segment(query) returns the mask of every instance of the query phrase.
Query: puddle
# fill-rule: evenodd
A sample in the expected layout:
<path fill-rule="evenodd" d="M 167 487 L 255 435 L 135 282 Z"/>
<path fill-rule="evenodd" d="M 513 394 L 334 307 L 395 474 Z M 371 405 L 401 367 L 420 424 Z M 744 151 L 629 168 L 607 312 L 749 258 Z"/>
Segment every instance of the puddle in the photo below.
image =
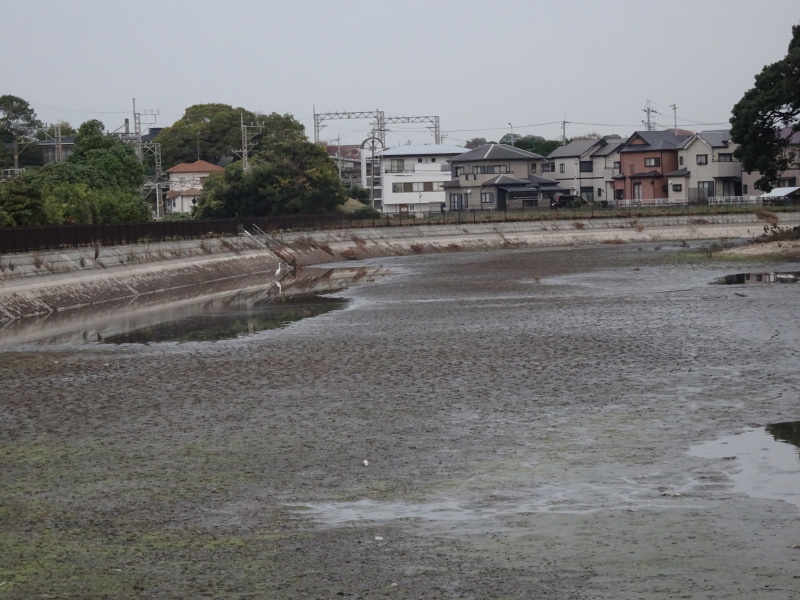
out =
<path fill-rule="evenodd" d="M 743 285 L 754 284 L 777 283 L 797 283 L 800 279 L 800 272 L 763 272 L 759 273 L 742 273 L 729 275 L 717 278 L 713 283 L 720 285 Z"/>
<path fill-rule="evenodd" d="M 690 454 L 704 458 L 721 459 L 720 467 L 733 481 L 733 490 L 750 496 L 785 501 L 800 507 L 800 421 L 770 424 L 763 428 L 705 443 L 690 449 Z"/>
<path fill-rule="evenodd" d="M 90 339 L 91 334 L 84 335 L 85 340 L 113 344 L 140 343 L 214 341 L 236 338 L 282 327 L 294 322 L 345 308 L 348 302 L 344 299 L 319 296 L 302 297 L 274 300 L 251 305 L 246 304 L 230 306 L 219 309 L 205 309 L 201 307 L 193 307 L 196 314 L 185 314 L 158 324 L 137 327 L 135 323 L 129 324 L 132 330 L 127 332 L 103 337 L 101 332 L 94 332 L 94 339 Z"/>

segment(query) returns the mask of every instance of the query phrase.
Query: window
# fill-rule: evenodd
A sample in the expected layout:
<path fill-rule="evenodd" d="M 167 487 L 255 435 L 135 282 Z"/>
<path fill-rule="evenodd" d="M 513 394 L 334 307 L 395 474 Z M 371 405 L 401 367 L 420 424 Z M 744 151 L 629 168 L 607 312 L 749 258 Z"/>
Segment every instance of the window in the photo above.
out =
<path fill-rule="evenodd" d="M 630 174 L 634 174 L 634 166 L 632 165 L 631 164 L 629 168 Z"/>
<path fill-rule="evenodd" d="M 431 163 L 435 163 L 436 162 L 436 158 L 434 157 L 431 158 Z"/>
<path fill-rule="evenodd" d="M 465 210 L 467 207 L 467 203 L 465 195 L 461 194 L 450 194 L 449 198 L 450 202 L 450 211 L 456 211 Z"/>
<path fill-rule="evenodd" d="M 708 158 L 707 154 L 700 154 L 696 155 L 696 164 L 700 165 L 704 165 L 708 164 Z"/>
<path fill-rule="evenodd" d="M 589 173 L 593 172 L 593 162 L 591 161 L 580 161 L 579 166 L 579 168 L 580 172 Z"/>
<path fill-rule="evenodd" d="M 763 275 L 757 275 L 756 277 L 756 281 L 760 281 L 759 282 L 763 280 Z"/>
<path fill-rule="evenodd" d="M 593 187 L 580 187 L 580 196 L 585 200 L 590 203 L 594 201 L 594 192 Z"/>
<path fill-rule="evenodd" d="M 700 197 L 709 198 L 714 197 L 714 181 L 698 181 L 698 190 L 700 190 Z"/>
<path fill-rule="evenodd" d="M 418 163 L 422 163 L 423 161 L 423 159 L 421 158 L 416 159 L 418 160 Z"/>
<path fill-rule="evenodd" d="M 660 158 L 658 157 L 651 157 L 649 158 L 645 158 L 645 167 L 659 167 L 660 165 Z"/>
<path fill-rule="evenodd" d="M 675 192 L 682 192 L 682 184 L 673 184 L 672 186 L 672 190 Z"/>
<path fill-rule="evenodd" d="M 684 158 L 683 156 L 679 156 L 679 166 L 683 166 L 684 164 Z"/>
<path fill-rule="evenodd" d="M 621 162 L 619 161 L 615 161 L 613 164 L 613 169 L 619 172 L 620 170 L 621 172 Z"/>
<path fill-rule="evenodd" d="M 597 196 L 598 198 L 602 198 L 602 192 L 603 192 L 602 188 L 597 188 Z"/>
<path fill-rule="evenodd" d="M 390 159 L 390 171 L 388 172 L 395 173 L 400 173 L 404 171 L 405 164 L 403 159 Z"/>
<path fill-rule="evenodd" d="M 537 172 L 537 164 L 535 163 L 531 163 L 530 166 L 530 173 L 532 173 L 532 174 Z"/>
<path fill-rule="evenodd" d="M 396 183 L 392 183 L 392 192 L 395 193 L 401 193 L 404 191 L 403 188 L 403 183 L 398 183 L 394 182 Z"/>
<path fill-rule="evenodd" d="M 624 190 L 622 189 L 616 189 L 615 192 L 615 199 L 620 200 L 624 199 Z"/>
<path fill-rule="evenodd" d="M 665 184 L 663 185 L 662 186 L 662 193 L 667 193 L 668 191 L 668 186 L 669 185 Z"/>
<path fill-rule="evenodd" d="M 796 187 L 796 177 L 791 177 L 789 178 L 785 178 L 779 179 L 775 187 Z"/>
<path fill-rule="evenodd" d="M 494 192 L 482 192 L 481 195 L 481 203 L 487 204 L 491 203 L 492 205 L 494 202 L 495 196 Z"/>
<path fill-rule="evenodd" d="M 743 195 L 747 195 L 748 193 L 748 186 L 747 184 L 743 184 L 742 187 L 742 193 Z"/>
<path fill-rule="evenodd" d="M 460 176 L 465 174 L 465 167 L 458 166 L 460 167 L 455 167 L 455 168 L 454 172 L 456 177 Z"/>
<path fill-rule="evenodd" d="M 731 153 L 720 153 L 718 156 L 718 162 L 733 162 L 733 154 Z"/>
<path fill-rule="evenodd" d="M 565 173 L 565 165 L 564 163 L 560 163 L 559 166 L 559 172 L 561 173 Z"/>
<path fill-rule="evenodd" d="M 543 163 L 542 166 L 542 173 L 546 173 L 555 172 L 555 164 L 553 163 Z"/>

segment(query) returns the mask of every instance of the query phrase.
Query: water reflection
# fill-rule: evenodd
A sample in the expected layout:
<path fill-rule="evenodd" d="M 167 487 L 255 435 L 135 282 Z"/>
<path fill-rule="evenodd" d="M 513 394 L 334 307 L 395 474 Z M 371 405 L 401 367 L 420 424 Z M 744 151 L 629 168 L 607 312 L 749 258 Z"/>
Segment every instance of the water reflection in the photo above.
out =
<path fill-rule="evenodd" d="M 696 456 L 721 460 L 720 467 L 733 481 L 733 490 L 755 497 L 783 500 L 800 507 L 800 422 L 796 421 L 768 425 L 764 428 L 749 431 L 702 444 L 691 449 L 690 453 Z"/>
<path fill-rule="evenodd" d="M 110 342 L 115 343 L 146 343 L 169 339 L 182 341 L 219 339 L 272 329 L 293 321 L 343 307 L 342 301 L 319 297 L 323 294 L 328 294 L 373 281 L 389 273 L 382 266 L 340 268 L 304 268 L 281 278 L 282 291 L 275 285 L 271 273 L 232 278 L 106 302 L 78 309 L 55 312 L 43 316 L 0 322 L 0 345 L 32 343 L 45 344 Z M 205 327 L 213 320 L 213 326 Z"/>
<path fill-rule="evenodd" d="M 170 341 L 184 342 L 201 341 L 214 341 L 252 335 L 262 331 L 276 329 L 299 320 L 316 316 L 335 310 L 345 308 L 348 300 L 318 296 L 301 297 L 275 300 L 271 302 L 240 306 L 230 306 L 223 309 L 205 310 L 176 319 L 105 337 L 98 333 L 98 341 L 114 344 L 133 343 L 152 343 Z"/>
<path fill-rule="evenodd" d="M 800 421 L 792 421 L 767 425 L 765 429 L 767 433 L 771 434 L 775 440 L 788 443 L 800 447 Z"/>
<path fill-rule="evenodd" d="M 800 279 L 800 272 L 763 272 L 761 273 L 741 273 L 724 276 L 716 279 L 715 283 L 719 285 L 742 285 L 772 283 L 797 283 Z"/>

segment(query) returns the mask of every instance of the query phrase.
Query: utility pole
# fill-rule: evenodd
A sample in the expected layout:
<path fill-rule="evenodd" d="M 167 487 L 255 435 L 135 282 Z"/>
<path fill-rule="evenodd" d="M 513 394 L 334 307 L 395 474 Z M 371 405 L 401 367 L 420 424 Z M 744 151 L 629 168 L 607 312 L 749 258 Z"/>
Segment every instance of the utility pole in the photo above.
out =
<path fill-rule="evenodd" d="M 256 144 L 255 139 L 260 133 L 264 125 L 245 125 L 243 119 L 243 114 L 240 114 L 240 119 L 242 138 L 242 147 L 240 156 L 242 160 L 242 164 L 243 172 L 248 172 L 251 168 L 249 164 L 249 151 L 253 149 Z"/>
<path fill-rule="evenodd" d="M 55 129 L 54 133 L 55 145 L 55 162 L 62 162 L 62 140 L 61 127 L 60 123 L 54 126 Z"/>
<path fill-rule="evenodd" d="M 566 119 L 566 115 L 564 115 L 564 119 L 561 124 L 562 130 L 562 146 L 567 144 L 566 143 L 566 123 L 567 125 Z"/>
<path fill-rule="evenodd" d="M 651 114 L 658 112 L 652 108 L 650 104 L 649 98 L 646 102 L 646 106 L 643 110 L 646 114 L 646 121 L 642 121 L 645 123 L 647 131 L 652 131 L 653 129 L 651 118 Z"/>
<path fill-rule="evenodd" d="M 674 123 L 674 132 L 677 133 L 677 115 L 676 117 L 677 111 L 677 107 L 675 104 L 671 104 L 670 106 L 673 111 Z"/>
<path fill-rule="evenodd" d="M 509 121 L 508 125 L 509 123 L 511 134 L 511 142 L 512 148 L 515 144 L 514 143 L 514 135 L 513 130 L 513 126 Z"/>
<path fill-rule="evenodd" d="M 339 178 L 341 181 L 342 175 L 341 151 L 340 137 L 341 136 L 337 134 L 337 154 L 338 172 Z"/>

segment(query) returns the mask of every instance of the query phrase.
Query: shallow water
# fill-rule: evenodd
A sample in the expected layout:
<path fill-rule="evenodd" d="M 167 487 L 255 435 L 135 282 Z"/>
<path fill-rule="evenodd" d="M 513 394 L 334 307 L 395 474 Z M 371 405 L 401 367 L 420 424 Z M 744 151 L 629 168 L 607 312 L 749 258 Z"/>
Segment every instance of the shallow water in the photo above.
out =
<path fill-rule="evenodd" d="M 800 435 L 800 422 L 789 422 L 770 425 L 765 428 L 753 429 L 737 435 L 728 436 L 693 447 L 689 452 L 695 456 L 719 460 L 718 468 L 730 478 L 733 484 L 732 491 L 755 497 L 786 501 L 800 507 Z"/>

